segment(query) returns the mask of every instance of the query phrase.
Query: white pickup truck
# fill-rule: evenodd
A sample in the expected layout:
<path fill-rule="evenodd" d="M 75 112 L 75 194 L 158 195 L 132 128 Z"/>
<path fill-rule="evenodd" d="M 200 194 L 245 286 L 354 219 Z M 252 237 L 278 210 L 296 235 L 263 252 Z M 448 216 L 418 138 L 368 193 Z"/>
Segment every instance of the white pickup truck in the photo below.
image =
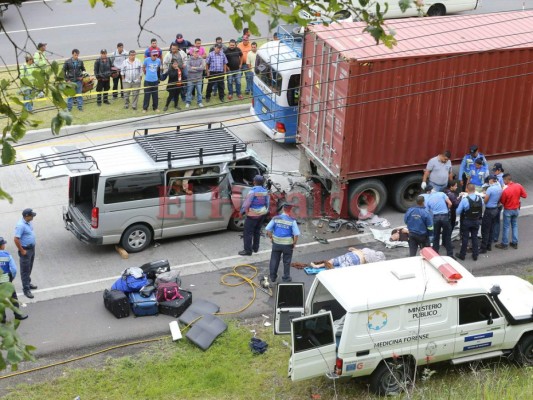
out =
<path fill-rule="evenodd" d="M 468 270 L 452 258 L 440 256 L 430 248 L 424 248 L 421 256 L 324 271 L 317 274 L 304 304 L 303 283 L 279 284 L 276 297 L 275 333 L 292 333 L 292 352 L 289 363 L 289 376 L 295 381 L 326 375 L 330 378 L 370 376 L 371 389 L 381 395 L 396 393 L 406 388 L 412 379 L 418 366 L 445 361 L 457 364 L 506 355 L 523 365 L 533 365 L 533 284 L 514 276 L 474 277 Z"/>

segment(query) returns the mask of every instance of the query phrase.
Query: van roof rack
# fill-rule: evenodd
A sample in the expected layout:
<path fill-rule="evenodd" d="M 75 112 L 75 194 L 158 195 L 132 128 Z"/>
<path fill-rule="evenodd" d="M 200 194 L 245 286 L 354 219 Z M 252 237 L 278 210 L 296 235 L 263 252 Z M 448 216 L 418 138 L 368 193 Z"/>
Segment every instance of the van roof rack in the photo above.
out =
<path fill-rule="evenodd" d="M 203 157 L 210 156 L 228 154 L 232 154 L 235 161 L 237 153 L 246 152 L 247 148 L 247 144 L 230 131 L 225 125 L 221 123 L 215 128 L 210 122 L 206 128 L 181 130 L 179 126 L 150 128 L 138 129 L 134 131 L 133 138 L 155 162 L 176 160 L 199 157 L 201 165 L 203 162 Z M 172 130 L 161 132 L 161 129 L 172 128 Z M 150 131 L 157 131 L 157 133 L 150 134 Z"/>
<path fill-rule="evenodd" d="M 286 25 L 279 25 L 277 31 L 279 40 L 286 45 L 296 53 L 297 57 L 302 58 L 303 40 L 303 34 L 295 31 L 295 30 L 300 28 L 292 28 Z"/>

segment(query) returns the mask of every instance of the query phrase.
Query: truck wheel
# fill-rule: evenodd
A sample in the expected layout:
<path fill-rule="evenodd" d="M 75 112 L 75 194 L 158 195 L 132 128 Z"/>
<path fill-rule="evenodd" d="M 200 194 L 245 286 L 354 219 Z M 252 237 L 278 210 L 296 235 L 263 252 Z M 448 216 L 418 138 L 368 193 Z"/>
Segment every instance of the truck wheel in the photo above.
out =
<path fill-rule="evenodd" d="M 138 224 L 137 225 L 133 225 L 126 230 L 123 234 L 121 242 L 122 247 L 129 253 L 135 253 L 140 252 L 147 248 L 150 244 L 152 239 L 152 232 L 146 225 Z"/>
<path fill-rule="evenodd" d="M 442 4 L 433 4 L 429 9 L 427 13 L 427 16 L 431 17 L 438 16 L 442 16 L 446 15 L 446 9 L 444 5 Z"/>
<path fill-rule="evenodd" d="M 244 231 L 244 225 L 245 217 L 239 213 L 235 212 L 230 218 L 228 224 L 228 229 L 232 231 L 235 231 L 240 232 Z"/>
<path fill-rule="evenodd" d="M 533 366 L 533 334 L 523 337 L 516 346 L 514 350 L 514 360 L 519 364 L 525 366 Z"/>
<path fill-rule="evenodd" d="M 370 378 L 370 389 L 380 396 L 385 396 L 397 394 L 403 391 L 412 383 L 413 373 L 411 364 L 402 359 L 401 359 L 396 362 L 386 361 L 381 363 L 372 374 Z"/>
<path fill-rule="evenodd" d="M 378 214 L 382 209 L 386 203 L 387 197 L 387 190 L 384 184 L 380 180 L 374 179 L 365 179 L 367 180 L 358 181 L 350 185 L 348 200 L 349 198 L 348 211 L 349 215 L 353 218 L 359 218 L 362 209 L 369 213 Z"/>
<path fill-rule="evenodd" d="M 406 212 L 411 207 L 415 205 L 416 199 L 422 192 L 421 188 L 422 174 L 417 173 L 405 175 L 394 183 L 391 201 L 393 206 L 400 212 Z"/>

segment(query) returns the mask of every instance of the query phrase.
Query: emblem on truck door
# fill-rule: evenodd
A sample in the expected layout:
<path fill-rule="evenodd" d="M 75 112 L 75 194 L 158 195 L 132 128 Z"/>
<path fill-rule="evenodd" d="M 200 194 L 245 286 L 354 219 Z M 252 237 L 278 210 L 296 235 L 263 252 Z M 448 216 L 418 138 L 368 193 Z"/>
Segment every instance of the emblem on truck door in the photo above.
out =
<path fill-rule="evenodd" d="M 368 317 L 368 328 L 371 330 L 379 331 L 380 330 L 386 326 L 388 321 L 388 317 L 386 313 L 378 310 L 371 313 Z"/>

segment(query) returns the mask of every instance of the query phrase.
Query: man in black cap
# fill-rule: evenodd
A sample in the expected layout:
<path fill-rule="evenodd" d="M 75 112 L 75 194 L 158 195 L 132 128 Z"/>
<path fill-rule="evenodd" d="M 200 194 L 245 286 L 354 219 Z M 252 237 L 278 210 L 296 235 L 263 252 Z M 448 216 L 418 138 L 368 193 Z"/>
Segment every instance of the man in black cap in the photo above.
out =
<path fill-rule="evenodd" d="M 36 244 L 34 231 L 32 221 L 36 214 L 31 208 L 25 208 L 22 213 L 22 217 L 18 222 L 15 228 L 15 234 L 14 241 L 19 253 L 20 260 L 21 278 L 24 295 L 29 298 L 34 298 L 31 289 L 37 289 L 37 286 L 31 283 L 31 274 L 35 257 L 35 244 Z"/>
<path fill-rule="evenodd" d="M 0 285 L 2 285 L 13 281 L 16 276 L 17 270 L 16 265 L 13 258 L 9 252 L 5 251 L 5 247 L 6 243 L 7 243 L 3 237 L 0 237 Z M 11 296 L 13 305 L 19 307 L 18 297 L 13 287 L 13 291 Z M 24 320 L 29 316 L 15 313 L 15 318 L 19 320 Z M 1 322 L 4 323 L 6 322 L 6 316 L 5 311 L 1 317 Z"/>
<path fill-rule="evenodd" d="M 502 193 L 502 189 L 495 175 L 489 175 L 488 179 L 489 183 L 489 187 L 487 189 L 483 200 L 485 204 L 485 207 L 481 223 L 481 232 L 482 238 L 480 248 L 480 254 L 483 254 L 492 249 L 493 229 L 497 217 L 499 222 L 499 215 L 498 206 Z"/>
<path fill-rule="evenodd" d="M 265 218 L 269 211 L 270 201 L 270 197 L 267 189 L 263 187 L 264 179 L 262 175 L 256 175 L 253 180 L 253 187 L 248 193 L 241 208 L 241 214 L 246 215 L 243 238 L 244 244 L 244 249 L 237 254 L 247 256 L 252 256 L 252 251 L 257 253 L 259 249 L 261 229 Z"/>
<path fill-rule="evenodd" d="M 177 44 L 178 48 L 186 53 L 188 53 L 189 48 L 193 46 L 193 44 L 189 41 L 185 39 L 181 33 L 178 33 L 176 36 L 176 40 L 171 44 Z"/>
<path fill-rule="evenodd" d="M 39 42 L 37 46 L 37 51 L 35 52 L 33 57 L 35 66 L 44 70 L 47 66 L 49 64 L 45 54 L 46 50 L 47 43 L 45 43 Z"/>
<path fill-rule="evenodd" d="M 479 158 L 482 159 L 484 166 L 488 166 L 487 161 L 483 153 L 479 152 L 478 145 L 473 145 L 469 147 L 469 152 L 464 156 L 460 166 L 459 175 L 459 179 L 461 179 L 462 187 L 462 192 L 465 192 L 467 183 L 470 176 L 470 170 L 472 169 L 474 161 Z"/>
<path fill-rule="evenodd" d="M 492 174 L 496 176 L 497 180 L 500 185 L 502 189 L 505 185 L 503 179 L 504 169 L 502 163 L 496 162 L 498 163 L 494 163 L 492 170 Z"/>
<path fill-rule="evenodd" d="M 292 259 L 293 250 L 297 243 L 300 232 L 296 220 L 289 215 L 292 205 L 285 202 L 282 206 L 282 213 L 271 220 L 266 228 L 267 236 L 272 240 L 272 249 L 269 268 L 270 279 L 272 283 L 276 282 L 279 265 L 282 255 L 284 267 L 282 278 L 282 282 L 291 282 L 290 270 Z"/>

